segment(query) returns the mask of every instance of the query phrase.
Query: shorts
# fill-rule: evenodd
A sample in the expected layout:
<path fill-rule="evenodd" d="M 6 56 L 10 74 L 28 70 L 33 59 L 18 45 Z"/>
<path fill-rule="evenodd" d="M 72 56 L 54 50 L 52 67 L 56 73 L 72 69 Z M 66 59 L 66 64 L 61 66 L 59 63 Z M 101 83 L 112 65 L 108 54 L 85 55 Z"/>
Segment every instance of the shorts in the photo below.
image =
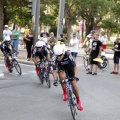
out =
<path fill-rule="evenodd" d="M 65 69 L 64 67 L 60 67 L 59 65 L 58 69 L 58 73 L 62 71 L 67 71 L 68 75 L 70 81 L 73 81 L 75 77 L 74 68 L 73 66 L 71 69 Z"/>
<path fill-rule="evenodd" d="M 77 56 L 78 52 L 71 52 L 72 55 L 75 59 Z"/>
<path fill-rule="evenodd" d="M 106 44 L 102 44 L 102 48 L 105 49 L 106 49 L 107 45 Z"/>
<path fill-rule="evenodd" d="M 119 61 L 120 57 L 119 56 L 115 56 L 114 54 L 114 62 L 115 64 L 119 64 Z"/>
<path fill-rule="evenodd" d="M 92 60 L 96 58 L 97 57 L 90 57 L 90 64 L 94 65 L 92 64 L 98 65 L 98 62 Z"/>

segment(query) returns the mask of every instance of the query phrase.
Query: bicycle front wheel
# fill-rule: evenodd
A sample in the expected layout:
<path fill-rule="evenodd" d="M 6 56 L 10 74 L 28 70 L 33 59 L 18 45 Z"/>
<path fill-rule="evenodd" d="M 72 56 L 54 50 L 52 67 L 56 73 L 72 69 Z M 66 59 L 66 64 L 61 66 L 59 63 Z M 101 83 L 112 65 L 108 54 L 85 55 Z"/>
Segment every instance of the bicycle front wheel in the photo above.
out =
<path fill-rule="evenodd" d="M 51 86 L 49 74 L 46 76 L 46 82 L 49 89 Z"/>
<path fill-rule="evenodd" d="M 14 66 L 19 75 L 23 74 L 22 73 L 21 67 L 20 66 L 17 60 L 15 59 L 12 60 L 13 64 L 13 68 Z"/>
<path fill-rule="evenodd" d="M 70 108 L 73 119 L 74 120 L 78 119 L 77 118 L 77 110 L 75 100 L 72 96 L 72 94 L 71 90 L 67 90 L 68 98 Z"/>

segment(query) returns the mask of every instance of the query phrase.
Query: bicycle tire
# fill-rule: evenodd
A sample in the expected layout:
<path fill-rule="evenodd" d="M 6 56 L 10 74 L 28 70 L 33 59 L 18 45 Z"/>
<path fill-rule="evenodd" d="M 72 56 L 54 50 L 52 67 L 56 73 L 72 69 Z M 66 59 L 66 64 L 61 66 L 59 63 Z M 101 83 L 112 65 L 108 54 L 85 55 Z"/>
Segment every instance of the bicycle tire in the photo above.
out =
<path fill-rule="evenodd" d="M 85 70 L 88 71 L 88 59 L 84 57 L 83 56 L 83 61 Z"/>
<path fill-rule="evenodd" d="M 49 75 L 46 76 L 46 82 L 49 89 L 51 86 Z"/>
<path fill-rule="evenodd" d="M 44 82 L 43 72 L 40 72 L 39 70 L 40 75 L 39 73 L 39 79 L 41 84 L 45 83 Z"/>
<path fill-rule="evenodd" d="M 22 73 L 21 67 L 20 66 L 17 60 L 16 59 L 12 59 L 13 68 L 14 66 L 19 75 L 23 74 Z"/>
<path fill-rule="evenodd" d="M 105 69 L 108 65 L 108 60 L 105 56 L 101 56 L 101 58 L 103 61 L 102 66 L 99 65 L 100 70 L 101 69 Z"/>
<path fill-rule="evenodd" d="M 77 111 L 76 104 L 75 104 L 73 99 L 71 90 L 67 90 L 68 98 L 70 109 L 72 116 L 73 120 L 76 120 L 77 118 Z"/>

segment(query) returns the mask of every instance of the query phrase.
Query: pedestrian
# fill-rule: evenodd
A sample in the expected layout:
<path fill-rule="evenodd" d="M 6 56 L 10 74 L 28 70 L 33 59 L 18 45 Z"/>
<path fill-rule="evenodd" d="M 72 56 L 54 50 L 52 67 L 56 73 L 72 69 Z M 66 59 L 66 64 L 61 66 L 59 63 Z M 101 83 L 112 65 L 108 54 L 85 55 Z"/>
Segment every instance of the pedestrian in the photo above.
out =
<path fill-rule="evenodd" d="M 114 62 L 114 71 L 111 72 L 111 74 L 119 74 L 119 66 L 120 52 L 120 38 L 117 38 L 114 43 L 114 49 L 113 47 L 114 53 L 114 60 L 113 58 Z"/>
<path fill-rule="evenodd" d="M 4 27 L 5 29 L 3 31 L 3 39 L 4 41 L 6 36 L 11 37 L 12 34 L 11 30 L 10 30 L 8 25 L 5 25 Z"/>
<path fill-rule="evenodd" d="M 42 38 L 40 40 L 45 42 L 47 46 L 48 41 L 48 38 L 46 34 L 44 33 Z"/>
<path fill-rule="evenodd" d="M 105 51 L 107 47 L 107 44 L 108 40 L 107 35 L 105 35 L 103 36 L 102 47 L 104 51 Z"/>
<path fill-rule="evenodd" d="M 96 58 L 100 58 L 101 53 L 102 49 L 102 43 L 99 39 L 99 34 L 97 33 L 95 33 L 95 38 L 92 43 L 92 47 L 90 53 L 90 71 L 86 74 L 92 74 L 93 70 L 93 65 L 95 65 L 95 73 L 94 71 L 93 75 L 97 75 L 98 66 L 98 62 L 93 60 Z"/>
<path fill-rule="evenodd" d="M 27 61 L 30 61 L 31 57 L 31 49 L 33 44 L 34 34 L 33 36 L 33 32 L 30 28 L 28 35 L 24 38 L 26 43 L 27 57 Z"/>
<path fill-rule="evenodd" d="M 25 27 L 23 40 L 22 41 L 22 45 L 24 45 L 24 50 L 26 46 L 25 39 L 26 37 L 29 33 L 29 28 L 27 24 Z"/>
<path fill-rule="evenodd" d="M 65 40 L 64 39 L 63 34 L 60 34 L 59 38 L 58 39 L 57 44 L 65 44 Z"/>
<path fill-rule="evenodd" d="M 46 27 L 44 27 L 44 33 L 43 31 L 40 35 L 40 37 L 43 37 L 43 34 L 46 34 L 47 37 L 49 37 L 49 33 L 47 31 Z"/>
<path fill-rule="evenodd" d="M 12 32 L 12 44 L 14 48 L 18 51 L 19 40 L 20 34 L 20 30 L 18 29 L 18 25 L 15 25 L 15 28 Z M 16 57 L 18 57 L 18 53 L 16 52 L 14 55 L 14 57 L 18 58 Z"/>
<path fill-rule="evenodd" d="M 74 59 L 75 62 L 76 60 L 76 59 L 79 49 L 79 40 L 77 39 L 76 32 L 75 33 L 74 31 L 73 36 L 70 40 L 69 45 L 71 48 L 71 53 Z"/>
<path fill-rule="evenodd" d="M 53 48 L 56 43 L 56 39 L 53 32 L 50 33 L 50 38 L 48 40 L 48 45 L 50 45 L 50 48 L 53 53 Z"/>

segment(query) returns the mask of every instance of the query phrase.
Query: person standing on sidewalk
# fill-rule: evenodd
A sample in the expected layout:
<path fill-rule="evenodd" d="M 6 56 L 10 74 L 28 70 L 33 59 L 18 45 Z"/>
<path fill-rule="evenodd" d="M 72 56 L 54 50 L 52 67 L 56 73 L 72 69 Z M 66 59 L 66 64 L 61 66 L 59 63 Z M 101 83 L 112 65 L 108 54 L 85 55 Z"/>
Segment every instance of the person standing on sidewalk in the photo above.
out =
<path fill-rule="evenodd" d="M 114 53 L 114 71 L 111 72 L 111 74 L 119 74 L 119 66 L 120 52 L 120 38 L 117 38 L 115 42 L 114 43 L 114 49 L 113 47 Z"/>
<path fill-rule="evenodd" d="M 77 53 L 78 55 L 79 45 L 79 40 L 78 40 L 75 32 L 74 31 L 73 36 L 70 41 L 69 45 L 71 48 L 71 53 L 74 59 L 74 61 L 76 61 Z"/>
<path fill-rule="evenodd" d="M 99 34 L 97 33 L 95 33 L 95 38 L 92 43 L 92 48 L 90 52 L 90 71 L 86 74 L 92 74 L 93 69 L 93 65 L 95 65 L 95 73 L 94 71 L 93 75 L 97 75 L 98 66 L 98 62 L 93 60 L 96 58 L 100 58 L 101 53 L 102 49 L 102 43 L 99 39 Z"/>
<path fill-rule="evenodd" d="M 12 44 L 14 48 L 18 51 L 18 47 L 20 34 L 20 30 L 18 30 L 18 25 L 15 25 L 15 30 L 12 31 Z M 14 57 L 18 57 L 18 53 L 16 53 L 15 52 Z"/>
<path fill-rule="evenodd" d="M 34 34 L 33 36 L 33 32 L 30 28 L 28 35 L 24 38 L 26 43 L 27 55 L 27 61 L 30 61 L 31 57 L 31 49 L 33 44 L 33 40 Z"/>
<path fill-rule="evenodd" d="M 10 30 L 8 25 L 3 26 L 6 28 L 3 30 L 3 40 L 5 40 L 5 37 L 11 37 L 12 33 L 11 30 Z"/>

